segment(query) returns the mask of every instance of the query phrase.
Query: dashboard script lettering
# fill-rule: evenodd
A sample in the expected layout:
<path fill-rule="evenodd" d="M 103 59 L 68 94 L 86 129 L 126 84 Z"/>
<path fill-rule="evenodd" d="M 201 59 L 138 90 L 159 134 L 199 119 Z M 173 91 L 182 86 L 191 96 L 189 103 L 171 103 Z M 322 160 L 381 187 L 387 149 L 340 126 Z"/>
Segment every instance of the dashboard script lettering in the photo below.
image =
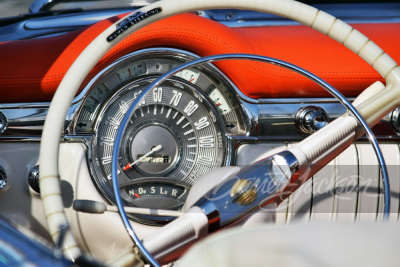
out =
<path fill-rule="evenodd" d="M 130 16 L 119 24 L 117 28 L 117 30 L 107 37 L 107 41 L 110 42 L 112 41 L 121 34 L 132 26 L 149 17 L 158 13 L 162 11 L 162 8 L 158 7 L 160 8 L 155 8 L 146 12 L 144 12 L 140 11 L 135 13 L 134 15 Z"/>

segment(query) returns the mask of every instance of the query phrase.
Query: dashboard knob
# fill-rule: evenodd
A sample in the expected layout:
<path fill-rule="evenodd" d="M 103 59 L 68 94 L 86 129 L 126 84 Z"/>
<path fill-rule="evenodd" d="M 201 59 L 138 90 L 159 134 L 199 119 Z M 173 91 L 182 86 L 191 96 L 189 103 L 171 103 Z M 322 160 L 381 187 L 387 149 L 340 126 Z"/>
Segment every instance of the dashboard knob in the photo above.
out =
<path fill-rule="evenodd" d="M 393 130 L 399 135 L 400 133 L 400 108 L 397 108 L 393 110 L 390 116 L 391 124 Z"/>
<path fill-rule="evenodd" d="M 39 166 L 37 165 L 33 167 L 29 173 L 28 180 L 30 186 L 35 192 L 40 193 L 39 180 Z"/>
<path fill-rule="evenodd" d="M 7 129 L 8 123 L 7 117 L 6 117 L 4 113 L 0 111 L 0 135 Z"/>
<path fill-rule="evenodd" d="M 296 114 L 295 119 L 295 123 L 297 128 L 300 133 L 307 134 L 311 134 L 317 131 L 322 128 L 329 123 L 329 118 L 325 110 L 320 107 L 312 106 L 308 106 L 306 107 L 300 108 Z"/>
<path fill-rule="evenodd" d="M 5 169 L 1 166 L 0 167 L 0 190 L 4 189 L 5 185 L 6 187 L 7 181 L 7 177 Z"/>

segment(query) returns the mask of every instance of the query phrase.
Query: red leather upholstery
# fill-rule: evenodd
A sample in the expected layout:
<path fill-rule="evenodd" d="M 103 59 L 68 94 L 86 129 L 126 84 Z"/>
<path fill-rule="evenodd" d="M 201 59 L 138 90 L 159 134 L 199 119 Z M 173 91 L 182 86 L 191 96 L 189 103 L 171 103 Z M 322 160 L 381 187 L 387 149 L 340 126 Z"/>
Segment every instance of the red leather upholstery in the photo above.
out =
<path fill-rule="evenodd" d="M 221 53 L 246 53 L 259 54 L 284 60 L 302 67 L 323 78 L 349 97 L 357 95 L 370 84 L 381 78 L 370 66 L 342 45 L 319 33 L 305 26 L 287 26 L 232 29 L 213 21 L 190 14 L 185 14 L 166 19 L 149 26 L 128 37 L 105 55 L 88 76 L 86 82 L 105 66 L 124 54 L 146 47 L 171 47 L 184 49 L 203 56 Z M 59 83 L 74 60 L 85 47 L 104 29 L 118 19 L 110 18 L 83 29 L 55 37 L 8 42 L 0 44 L 0 89 L 2 93 L 1 102 L 19 102 L 50 101 Z M 328 95 L 316 85 L 299 75 L 280 68 L 262 63 L 246 61 L 226 61 L 218 63 L 220 67 L 246 95 L 254 98 L 289 97 L 319 97 Z M 398 62 L 400 62 L 400 23 L 390 24 L 358 24 L 353 26 L 374 41 Z"/>

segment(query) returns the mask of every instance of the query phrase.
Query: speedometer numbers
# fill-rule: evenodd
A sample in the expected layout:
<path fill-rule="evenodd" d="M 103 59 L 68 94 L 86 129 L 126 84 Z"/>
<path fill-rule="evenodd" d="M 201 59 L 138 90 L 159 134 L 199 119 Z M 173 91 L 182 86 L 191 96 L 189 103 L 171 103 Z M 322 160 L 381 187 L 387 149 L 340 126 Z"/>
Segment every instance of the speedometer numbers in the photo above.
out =
<path fill-rule="evenodd" d="M 126 205 L 151 208 L 178 209 L 183 206 L 190 188 L 197 179 L 216 167 L 226 164 L 226 132 L 237 134 L 244 129 L 238 105 L 232 90 L 228 89 L 229 83 L 223 81 L 222 75 L 214 69 L 211 71 L 203 67 L 182 70 L 145 96 L 130 116 L 130 120 L 124 132 L 118 159 L 118 178 L 121 195 Z M 114 202 L 111 174 L 111 166 L 114 141 L 122 120 L 130 107 L 155 77 L 162 74 L 187 60 L 189 56 L 175 51 L 163 53 L 153 51 L 140 53 L 122 59 L 100 75 L 91 87 L 80 110 L 74 129 L 77 134 L 94 134 L 90 147 L 91 173 L 99 189 L 108 201 Z M 140 221 L 147 221 L 140 217 Z"/>

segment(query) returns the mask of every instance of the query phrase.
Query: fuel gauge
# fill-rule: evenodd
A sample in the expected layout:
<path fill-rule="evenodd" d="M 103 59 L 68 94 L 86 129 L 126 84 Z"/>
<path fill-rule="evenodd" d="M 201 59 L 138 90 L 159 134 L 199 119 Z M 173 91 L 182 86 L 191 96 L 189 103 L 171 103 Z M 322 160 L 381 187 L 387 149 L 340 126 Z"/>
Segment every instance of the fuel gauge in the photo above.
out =
<path fill-rule="evenodd" d="M 217 88 L 216 88 L 212 90 L 209 96 L 214 103 L 221 112 L 224 115 L 230 112 L 231 110 L 231 109 L 226 99 L 225 98 Z"/>
<path fill-rule="evenodd" d="M 185 69 L 175 74 L 176 77 L 179 77 L 188 81 L 194 84 L 196 83 L 198 78 L 199 78 L 200 74 L 199 72 L 195 72 L 195 71 L 189 69 Z"/>

